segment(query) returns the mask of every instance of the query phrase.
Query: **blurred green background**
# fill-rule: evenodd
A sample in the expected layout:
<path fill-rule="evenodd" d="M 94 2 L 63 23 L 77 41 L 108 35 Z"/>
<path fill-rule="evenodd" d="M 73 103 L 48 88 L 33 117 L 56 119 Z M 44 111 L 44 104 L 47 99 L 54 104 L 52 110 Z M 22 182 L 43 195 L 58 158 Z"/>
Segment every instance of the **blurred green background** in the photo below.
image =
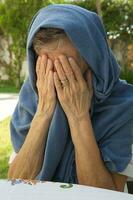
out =
<path fill-rule="evenodd" d="M 129 83 L 133 84 L 133 0 L 76 0 L 78 1 L 51 0 L 0 0 L 0 94 L 7 93 L 18 93 L 22 84 L 23 84 L 24 79 L 27 75 L 26 48 L 26 41 L 27 37 L 28 27 L 33 16 L 41 7 L 46 6 L 50 4 L 57 3 L 69 3 L 79 5 L 87 9 L 97 12 L 100 16 L 105 26 L 106 31 L 109 44 L 116 56 L 117 60 L 121 67 L 121 78 L 126 79 Z M 0 121 L 0 178 L 7 178 L 8 162 L 9 156 L 12 150 L 10 141 L 9 130 L 9 126 L 10 116 Z"/>

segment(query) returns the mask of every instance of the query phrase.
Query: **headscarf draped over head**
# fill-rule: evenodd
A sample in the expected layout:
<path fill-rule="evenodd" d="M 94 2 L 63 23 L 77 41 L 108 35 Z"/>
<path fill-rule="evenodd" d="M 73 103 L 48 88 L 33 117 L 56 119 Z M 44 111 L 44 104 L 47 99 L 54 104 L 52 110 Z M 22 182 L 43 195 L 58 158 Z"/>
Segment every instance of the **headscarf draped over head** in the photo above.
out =
<path fill-rule="evenodd" d="M 39 10 L 35 16 L 34 16 L 29 28 L 27 43 L 27 56 L 29 75 L 25 81 L 20 91 L 19 97 L 19 101 L 14 111 L 10 125 L 11 131 L 11 137 L 13 146 L 16 152 L 19 152 L 29 130 L 31 122 L 36 112 L 38 102 L 38 98 L 36 86 L 36 74 L 35 69 L 37 57 L 33 48 L 33 38 L 40 28 L 50 27 L 63 29 L 80 54 L 85 60 L 88 63 L 93 75 L 93 87 L 94 93 L 91 108 L 91 120 L 96 140 L 103 160 L 108 169 L 115 172 L 122 172 L 131 160 L 131 146 L 133 142 L 133 86 L 127 83 L 126 81 L 119 79 L 120 68 L 111 50 L 108 45 L 105 31 L 101 20 L 97 14 L 75 5 L 63 4 L 53 4 Z M 74 148 L 71 137 L 68 121 L 59 101 L 57 101 L 56 107 L 49 127 L 42 168 L 36 178 L 40 180 L 48 180 L 74 183 L 78 182 L 77 178 L 75 160 Z"/>

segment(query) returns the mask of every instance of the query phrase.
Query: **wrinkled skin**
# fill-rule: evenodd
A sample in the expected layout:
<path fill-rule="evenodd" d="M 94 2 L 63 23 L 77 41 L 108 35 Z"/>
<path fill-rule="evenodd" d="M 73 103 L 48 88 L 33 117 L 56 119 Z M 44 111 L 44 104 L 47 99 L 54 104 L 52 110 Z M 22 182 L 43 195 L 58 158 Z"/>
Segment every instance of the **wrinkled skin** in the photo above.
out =
<path fill-rule="evenodd" d="M 37 74 L 37 85 L 39 96 L 39 103 L 41 110 L 45 109 L 44 110 L 51 114 L 53 113 L 56 103 L 56 97 L 57 95 L 62 107 L 68 118 L 79 117 L 84 117 L 88 112 L 90 108 L 91 101 L 92 95 L 92 87 L 91 78 L 92 76 L 87 64 L 73 45 L 71 41 L 66 37 L 63 38 L 57 41 L 53 41 L 43 46 L 37 54 L 39 55 L 36 68 Z M 68 79 L 68 83 L 65 87 L 61 84 L 61 80 L 65 80 L 63 79 Z M 88 73 L 86 73 L 86 79 L 85 81 L 82 75 L 86 70 L 88 67 Z M 69 60 L 70 56 L 72 59 L 71 61 Z M 46 104 L 44 107 L 44 103 Z"/>

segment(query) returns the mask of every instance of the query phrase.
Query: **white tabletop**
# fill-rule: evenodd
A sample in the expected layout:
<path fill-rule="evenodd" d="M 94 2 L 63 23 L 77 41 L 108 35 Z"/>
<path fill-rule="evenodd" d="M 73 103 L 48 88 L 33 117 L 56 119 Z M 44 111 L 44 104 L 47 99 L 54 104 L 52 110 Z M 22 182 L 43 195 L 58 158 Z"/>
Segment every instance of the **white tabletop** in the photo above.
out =
<path fill-rule="evenodd" d="M 3 200 L 133 200 L 133 195 L 128 194 L 109 190 L 92 187 L 85 186 L 73 184 L 69 184 L 50 182 L 41 182 L 33 183 L 27 182 L 20 180 L 10 181 L 4 180 L 0 180 L 0 199 Z"/>

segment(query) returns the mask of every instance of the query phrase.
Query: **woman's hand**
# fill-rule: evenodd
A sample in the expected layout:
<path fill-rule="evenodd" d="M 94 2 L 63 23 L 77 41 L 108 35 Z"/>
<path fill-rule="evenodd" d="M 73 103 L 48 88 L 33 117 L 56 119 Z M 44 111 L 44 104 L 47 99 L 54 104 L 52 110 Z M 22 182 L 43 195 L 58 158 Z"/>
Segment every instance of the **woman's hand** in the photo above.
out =
<path fill-rule="evenodd" d="M 57 92 L 58 97 L 62 107 L 67 116 L 67 118 L 71 120 L 76 119 L 80 120 L 84 117 L 88 116 L 89 111 L 91 103 L 92 93 L 91 75 L 90 72 L 86 75 L 89 77 L 89 88 L 88 86 L 82 75 L 79 67 L 75 60 L 72 58 L 67 59 L 66 55 L 62 55 L 58 57 L 60 58 L 55 60 L 54 64 L 57 72 L 54 72 L 54 79 L 55 85 Z M 64 82 L 66 83 L 64 87 L 61 83 L 61 80 L 66 80 L 67 78 L 68 82 Z"/>
<path fill-rule="evenodd" d="M 38 91 L 39 101 L 38 103 L 37 114 L 44 114 L 48 116 L 49 117 L 51 117 L 55 108 L 56 102 L 56 93 L 54 84 L 53 69 L 53 64 L 52 60 L 51 60 L 45 55 L 41 56 L 40 58 L 40 56 L 38 57 L 36 67 L 37 81 L 36 83 Z"/>

